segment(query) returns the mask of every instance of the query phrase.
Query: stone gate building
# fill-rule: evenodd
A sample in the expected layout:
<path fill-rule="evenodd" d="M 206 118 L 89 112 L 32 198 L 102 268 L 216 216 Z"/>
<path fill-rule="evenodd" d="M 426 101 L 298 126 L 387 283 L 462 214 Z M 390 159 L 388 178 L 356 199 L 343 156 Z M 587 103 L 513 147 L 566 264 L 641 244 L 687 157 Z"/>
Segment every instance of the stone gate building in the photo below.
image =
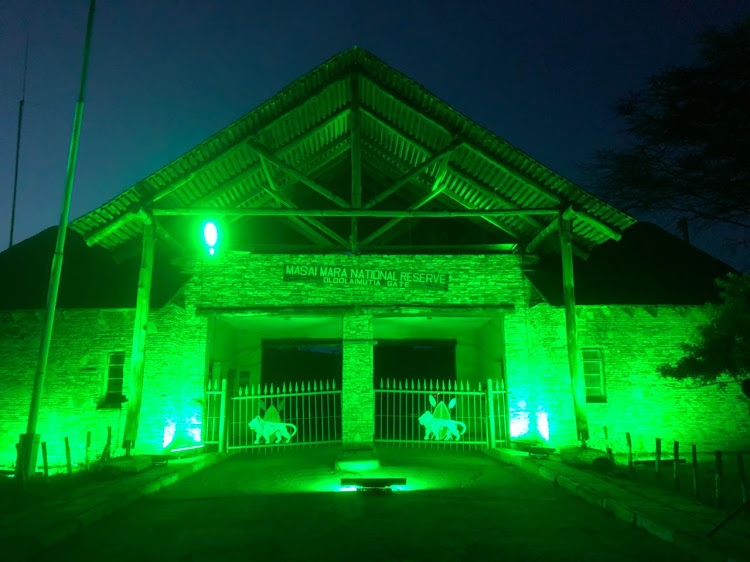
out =
<path fill-rule="evenodd" d="M 653 226 L 640 223 L 569 182 L 461 114 L 366 51 L 355 48 L 334 57 L 206 141 L 71 224 L 39 426 L 53 465 L 63 459 L 62 439 L 69 436 L 76 463 L 85 455 L 86 432 L 91 431 L 91 450 L 101 451 L 110 426 L 117 449 L 124 443 L 138 454 L 158 454 L 184 444 L 228 446 L 227 430 L 237 418 L 230 405 L 209 411 L 217 388 L 225 387 L 224 401 L 264 387 L 291 389 L 293 383 L 326 380 L 315 393 L 340 392 L 329 414 L 340 429 L 332 438 L 350 447 L 372 444 L 390 413 L 378 410 L 376 394 L 386 387 L 443 389 L 446 402 L 462 388 L 500 387 L 504 401 L 496 424 L 498 443 L 529 439 L 561 447 L 586 441 L 600 447 L 605 425 L 616 449 L 624 447 L 624 431 L 646 449 L 654 436 L 732 450 L 748 440 L 748 403 L 738 386 L 696 388 L 659 378 L 656 367 L 676 359 L 706 316 L 704 304 L 716 297 L 712 281 L 729 268 Z M 0 254 L 4 285 L 0 302 L 0 464 L 11 465 L 28 413 L 49 264 L 56 233 L 53 228 Z"/>

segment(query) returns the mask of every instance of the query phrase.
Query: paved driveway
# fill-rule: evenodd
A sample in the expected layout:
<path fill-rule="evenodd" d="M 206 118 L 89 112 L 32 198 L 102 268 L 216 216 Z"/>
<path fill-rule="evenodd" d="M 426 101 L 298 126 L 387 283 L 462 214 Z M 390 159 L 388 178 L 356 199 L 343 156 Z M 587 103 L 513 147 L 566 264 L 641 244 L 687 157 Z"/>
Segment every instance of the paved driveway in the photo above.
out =
<path fill-rule="evenodd" d="M 240 455 L 201 472 L 179 484 L 140 501 L 48 552 L 40 560 L 103 560 L 107 562 L 142 560 L 255 560 L 273 562 L 290 560 L 469 561 L 497 560 L 598 561 L 687 560 L 676 549 L 541 480 L 479 454 L 407 448 L 379 450 L 384 467 L 367 476 L 407 476 L 408 490 L 387 496 L 337 491 L 340 477 L 350 475 L 332 470 L 337 449 L 319 448 L 267 454 Z"/>

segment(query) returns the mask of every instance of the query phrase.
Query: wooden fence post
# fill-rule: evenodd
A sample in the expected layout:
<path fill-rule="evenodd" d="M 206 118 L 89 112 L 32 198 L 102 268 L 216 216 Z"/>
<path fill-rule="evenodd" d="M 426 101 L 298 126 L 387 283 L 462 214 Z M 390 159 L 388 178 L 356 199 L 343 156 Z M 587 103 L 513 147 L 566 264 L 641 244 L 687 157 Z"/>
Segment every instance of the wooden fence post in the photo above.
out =
<path fill-rule="evenodd" d="M 722 502 L 721 493 L 722 462 L 722 451 L 715 451 L 715 506 L 720 507 Z"/>
<path fill-rule="evenodd" d="M 748 500 L 747 491 L 747 483 L 744 464 L 744 460 L 741 453 L 737 455 L 738 470 L 738 474 L 740 482 L 741 495 L 742 503 L 746 504 Z"/>
<path fill-rule="evenodd" d="M 225 452 L 226 446 L 226 413 L 227 391 L 227 380 L 222 378 L 221 383 L 220 408 L 219 429 L 219 441 L 218 452 Z"/>
<path fill-rule="evenodd" d="M 102 462 L 111 460 L 111 448 L 112 434 L 112 430 L 111 426 L 107 426 L 107 440 L 104 448 L 101 455 L 100 460 Z"/>
<path fill-rule="evenodd" d="M 674 440 L 674 454 L 673 459 L 674 457 L 673 472 L 673 481 L 674 487 L 677 491 L 680 488 L 678 466 L 679 464 L 679 442 Z"/>
<path fill-rule="evenodd" d="M 495 423 L 494 398 L 494 391 L 492 379 L 487 379 L 487 400 L 489 415 L 488 414 L 489 430 L 488 436 L 489 438 L 489 448 L 494 449 L 496 444 Z"/>
<path fill-rule="evenodd" d="M 628 467 L 631 471 L 634 470 L 633 458 L 632 451 L 632 441 L 630 432 L 626 432 L 626 440 L 628 451 Z"/>
<path fill-rule="evenodd" d="M 44 475 L 45 481 L 48 477 L 49 473 L 48 459 L 47 452 L 47 446 L 46 442 L 42 442 L 41 447 L 43 466 Z"/>
<path fill-rule="evenodd" d="M 660 474 L 661 449 L 661 439 L 656 437 L 655 442 L 656 451 L 655 454 L 655 473 L 657 478 L 659 478 Z"/>
<path fill-rule="evenodd" d="M 64 439 L 65 447 L 66 459 L 67 473 L 69 477 L 73 471 L 72 469 L 72 465 L 70 445 L 69 438 L 66 436 Z"/>
<path fill-rule="evenodd" d="M 92 438 L 92 432 L 89 430 L 86 435 L 85 459 L 85 470 L 88 471 L 90 467 L 90 453 Z"/>
<path fill-rule="evenodd" d="M 692 468 L 693 488 L 693 492 L 695 497 L 699 499 L 700 495 L 698 473 L 697 448 L 694 443 L 691 448 L 692 448 Z"/>
<path fill-rule="evenodd" d="M 609 459 L 613 466 L 615 465 L 615 461 L 613 451 L 610 444 L 608 434 L 608 430 L 607 426 L 603 426 L 603 430 L 607 455 Z"/>

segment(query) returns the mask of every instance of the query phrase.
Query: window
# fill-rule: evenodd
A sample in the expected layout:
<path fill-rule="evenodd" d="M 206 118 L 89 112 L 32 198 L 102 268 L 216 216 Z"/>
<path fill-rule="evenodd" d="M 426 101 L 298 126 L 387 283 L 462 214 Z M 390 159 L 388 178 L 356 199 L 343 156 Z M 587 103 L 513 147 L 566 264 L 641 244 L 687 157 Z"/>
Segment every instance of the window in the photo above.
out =
<path fill-rule="evenodd" d="M 123 393 L 125 352 L 113 352 L 108 355 L 106 389 L 104 400 L 100 406 L 104 408 L 111 407 L 119 407 L 125 401 L 125 397 Z"/>
<path fill-rule="evenodd" d="M 586 397 L 586 401 L 594 403 L 599 402 L 606 402 L 606 397 L 604 383 L 604 370 L 602 353 L 600 349 L 582 349 L 583 363 L 583 370 L 585 382 Z"/>

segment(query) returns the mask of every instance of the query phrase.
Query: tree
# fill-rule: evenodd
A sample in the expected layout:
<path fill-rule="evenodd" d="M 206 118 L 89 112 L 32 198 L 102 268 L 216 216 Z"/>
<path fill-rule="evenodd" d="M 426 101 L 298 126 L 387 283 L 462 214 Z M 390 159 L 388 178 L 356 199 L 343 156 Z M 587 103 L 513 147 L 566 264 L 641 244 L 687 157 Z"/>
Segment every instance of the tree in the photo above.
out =
<path fill-rule="evenodd" d="M 674 364 L 664 365 L 658 368 L 661 376 L 678 379 L 696 379 L 705 384 L 715 382 L 720 376 L 728 376 L 739 381 L 744 381 L 750 378 L 750 275 L 730 275 L 716 281 L 721 290 L 721 302 L 717 305 L 712 306 L 710 321 L 699 328 L 699 337 L 696 344 L 683 344 L 685 355 Z M 743 390 L 747 394 L 750 389 L 747 382 L 743 382 Z"/>
<path fill-rule="evenodd" d="M 629 95 L 616 104 L 615 112 L 626 121 L 626 148 L 599 152 L 590 166 L 594 190 L 610 198 L 620 207 L 631 212 L 673 211 L 688 219 L 734 225 L 750 237 L 750 92 L 750 16 L 740 23 L 726 30 L 710 29 L 699 36 L 700 49 L 697 61 L 690 66 L 671 68 L 649 78 L 644 88 Z"/>

